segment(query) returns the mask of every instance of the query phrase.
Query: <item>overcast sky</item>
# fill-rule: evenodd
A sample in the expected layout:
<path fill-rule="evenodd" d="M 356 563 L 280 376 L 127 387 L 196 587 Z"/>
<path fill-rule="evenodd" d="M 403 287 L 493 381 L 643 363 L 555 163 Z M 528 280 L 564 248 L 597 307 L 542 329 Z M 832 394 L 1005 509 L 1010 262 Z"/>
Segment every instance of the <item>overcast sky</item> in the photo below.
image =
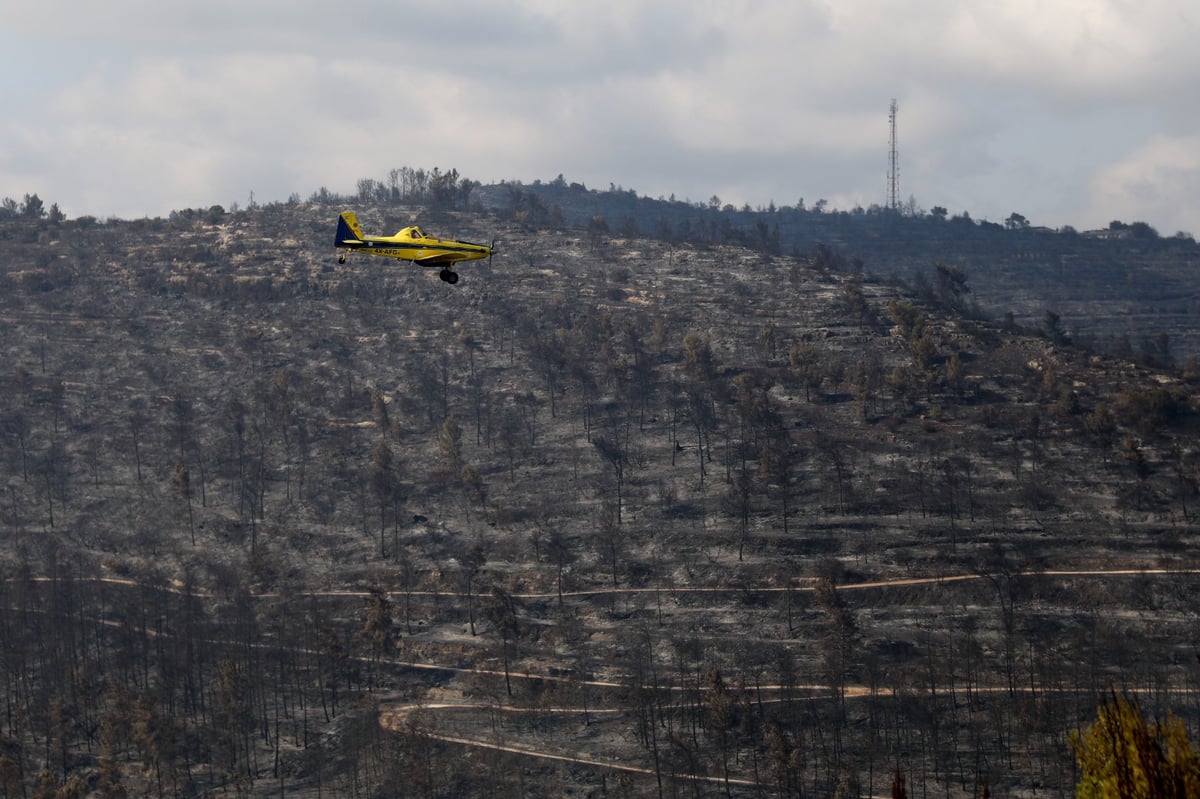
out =
<path fill-rule="evenodd" d="M 383 180 L 393 167 L 452 168 L 477 181 L 565 179 L 605 190 L 612 183 L 643 195 L 760 206 L 824 200 L 840 210 L 886 202 L 890 101 L 897 99 L 900 193 L 926 210 L 935 206 L 997 222 L 1018 211 L 1034 224 L 1091 229 L 1115 220 L 1148 222 L 1163 234 L 1200 233 L 1200 7 L 1191 0 L 462 0 L 379 2 L 363 0 L 108 0 L 37 0 L 0 6 L 0 198 L 36 193 L 71 216 L 166 216 L 174 209 L 278 201 L 320 189 L 352 194 L 360 177 Z"/>

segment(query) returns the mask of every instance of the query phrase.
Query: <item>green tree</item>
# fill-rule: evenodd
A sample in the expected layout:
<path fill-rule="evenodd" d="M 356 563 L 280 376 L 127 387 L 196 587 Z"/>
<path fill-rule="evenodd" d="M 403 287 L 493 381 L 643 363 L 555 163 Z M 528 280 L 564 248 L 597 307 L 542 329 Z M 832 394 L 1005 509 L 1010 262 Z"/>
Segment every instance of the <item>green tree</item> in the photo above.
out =
<path fill-rule="evenodd" d="M 843 307 L 848 315 L 857 320 L 859 324 L 859 331 L 863 332 L 875 324 L 875 315 L 860 283 L 856 282 L 849 282 L 843 285 L 843 295 L 842 299 Z"/>
<path fill-rule="evenodd" d="M 46 213 L 43 201 L 36 194 L 25 194 L 21 209 L 22 216 L 33 219 L 40 219 L 44 217 Z"/>
<path fill-rule="evenodd" d="M 1023 229 L 1028 228 L 1030 224 L 1027 218 L 1021 214 L 1014 212 L 1005 220 L 1005 228 L 1012 230 Z"/>
<path fill-rule="evenodd" d="M 1062 323 L 1060 315 L 1051 310 L 1047 310 L 1043 318 L 1040 328 L 1042 335 L 1054 343 L 1060 345 L 1070 344 L 1071 340 Z"/>
<path fill-rule="evenodd" d="M 971 290 L 967 285 L 967 276 L 961 269 L 938 262 L 934 267 L 938 296 L 943 306 L 949 309 L 959 311 L 963 310 L 965 296 L 970 294 Z"/>
<path fill-rule="evenodd" d="M 1186 728 L 1180 720 L 1169 714 L 1164 721 L 1148 724 L 1137 704 L 1121 696 L 1114 696 L 1112 701 L 1099 706 L 1097 720 L 1085 730 L 1072 732 L 1070 742 L 1082 775 L 1075 790 L 1077 799 L 1183 799 L 1200 796 L 1200 754 L 1190 741 Z"/>

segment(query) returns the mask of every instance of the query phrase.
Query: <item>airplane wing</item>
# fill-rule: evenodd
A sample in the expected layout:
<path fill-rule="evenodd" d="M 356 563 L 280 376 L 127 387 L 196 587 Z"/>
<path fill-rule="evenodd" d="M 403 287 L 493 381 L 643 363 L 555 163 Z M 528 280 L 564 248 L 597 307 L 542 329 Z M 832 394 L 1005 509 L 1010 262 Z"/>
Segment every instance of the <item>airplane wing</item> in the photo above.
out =
<path fill-rule="evenodd" d="M 422 258 L 413 259 L 413 262 L 422 266 L 452 265 L 462 259 L 451 254 L 443 253 L 433 255 Z"/>

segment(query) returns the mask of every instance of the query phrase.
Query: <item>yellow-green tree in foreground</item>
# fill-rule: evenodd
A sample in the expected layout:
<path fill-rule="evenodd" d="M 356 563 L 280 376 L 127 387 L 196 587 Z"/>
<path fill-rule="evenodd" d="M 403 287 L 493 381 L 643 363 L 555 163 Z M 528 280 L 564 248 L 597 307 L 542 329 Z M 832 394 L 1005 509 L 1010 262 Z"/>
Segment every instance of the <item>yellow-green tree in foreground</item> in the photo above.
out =
<path fill-rule="evenodd" d="M 1193 747 L 1184 724 L 1172 715 L 1155 724 L 1148 724 L 1136 703 L 1115 695 L 1113 701 L 1098 707 L 1098 719 L 1086 729 L 1071 733 L 1071 745 L 1082 773 L 1076 789 L 1076 799 L 1193 799 L 1200 796 L 1200 753 Z"/>

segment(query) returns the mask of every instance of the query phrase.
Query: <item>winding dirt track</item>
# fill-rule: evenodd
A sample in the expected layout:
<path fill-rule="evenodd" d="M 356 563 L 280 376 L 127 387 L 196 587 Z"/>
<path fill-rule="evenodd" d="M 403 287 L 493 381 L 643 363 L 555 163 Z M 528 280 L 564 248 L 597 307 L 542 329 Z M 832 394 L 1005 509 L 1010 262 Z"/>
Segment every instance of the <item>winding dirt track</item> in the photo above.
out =
<path fill-rule="evenodd" d="M 742 585 L 687 587 L 606 587 L 562 592 L 563 599 L 614 595 L 756 593 L 763 594 L 814 591 L 818 578 L 802 578 L 800 583 L 790 586 L 750 586 Z M 1200 568 L 1156 568 L 1133 569 L 1052 569 L 1019 571 L 1007 575 L 1014 577 L 1119 577 L 1200 575 Z M 952 575 L 836 584 L 837 591 L 849 591 L 946 584 L 991 579 L 995 576 L 982 572 Z M 132 587 L 149 587 L 133 579 L 114 577 L 60 577 L 36 576 L 29 579 L 41 583 L 76 581 L 102 583 Z M 326 591 L 297 591 L 287 593 L 288 597 L 332 597 L 365 598 L 371 595 L 369 591 L 330 590 Z M 386 591 L 388 598 L 407 596 L 416 597 L 457 598 L 465 596 L 460 592 L 422 591 Z M 552 600 L 561 596 L 557 591 L 514 593 L 513 598 L 524 600 Z M 182 595 L 186 592 L 177 585 L 148 586 L 168 593 Z M 284 595 L 277 591 L 253 592 L 252 598 L 278 598 Z M 211 591 L 193 590 L 189 595 L 205 598 L 216 596 Z M 474 598 L 485 598 L 486 593 L 473 593 Z M 11 583 L 20 578 L 8 578 Z"/>
<path fill-rule="evenodd" d="M 491 740 L 440 733 L 428 723 L 433 715 L 463 711 L 516 714 L 601 716 L 621 714 L 621 710 L 590 707 L 523 708 L 518 706 L 465 702 L 402 703 L 385 701 L 380 707 L 379 722 L 386 729 L 471 748 L 496 751 L 553 763 L 562 763 L 652 777 L 656 775 L 655 769 L 577 753 L 555 752 Z M 604 689 L 615 689 L 627 684 L 610 680 L 575 680 L 567 676 L 466 667 L 391 659 L 382 660 L 394 668 L 445 672 L 503 679 L 567 683 Z M 759 587 L 621 588 L 608 587 L 561 593 L 564 598 L 668 593 L 781 593 L 791 591 L 815 591 L 816 578 L 805 578 L 801 584 L 786 587 L 770 586 Z M 1200 575 L 1200 569 L 1053 569 L 1016 572 L 1009 576 L 1086 578 L 1156 577 Z M 972 573 L 942 576 L 870 581 L 837 585 L 838 591 L 851 591 L 937 585 L 992 579 L 993 575 Z M 94 582 L 138 588 L 147 586 L 129 578 L 109 577 L 54 578 L 42 576 L 30 578 L 35 582 L 43 583 L 71 581 Z M 663 774 L 669 778 L 750 787 L 760 786 L 756 781 L 722 776 Z M 855 685 L 844 686 L 840 693 L 845 700 L 894 695 L 893 689 Z M 339 590 L 289 593 L 293 597 L 369 597 L 368 591 Z M 808 684 L 787 686 L 792 690 L 809 692 L 811 698 L 831 697 L 835 690 L 829 685 Z M 1056 689 L 1034 689 L 1027 686 L 973 687 L 974 693 L 1023 693 Z M 513 595 L 524 600 L 557 600 L 559 592 L 539 592 Z M 461 593 L 417 591 L 407 593 L 414 597 L 461 597 Z M 180 595 L 187 593 L 177 585 L 158 585 L 153 589 Z M 756 690 L 769 693 L 783 691 L 784 685 L 761 685 Z M 280 592 L 253 593 L 253 598 L 279 598 Z M 191 591 L 192 596 L 211 597 L 211 592 Z M 390 597 L 404 596 L 403 592 L 389 592 Z"/>
<path fill-rule="evenodd" d="M 558 762 L 654 777 L 655 769 L 575 754 L 567 754 L 488 740 L 439 733 L 426 723 L 412 724 L 413 714 L 420 714 L 421 721 L 427 722 L 430 714 L 466 711 L 512 714 L 617 715 L 620 710 L 575 707 L 531 708 L 479 703 L 390 703 L 381 708 L 380 722 L 386 729 L 419 734 L 434 740 L 480 749 L 498 751 L 550 762 Z M 1093 569 L 1079 570 L 1057 569 L 1022 571 L 1012 575 L 1024 577 L 1069 577 L 1114 578 L 1122 577 L 1199 575 L 1200 569 L 1151 569 Z M 839 585 L 838 591 L 848 591 L 934 585 L 989 579 L 989 575 L 972 573 L 946 576 L 861 582 Z M 730 588 L 712 587 L 665 589 L 677 593 L 712 593 L 738 591 L 769 593 L 815 590 L 815 579 L 807 579 L 804 584 L 790 587 Z M 563 598 L 618 594 L 641 594 L 662 591 L 656 588 L 599 588 L 592 590 L 562 593 Z M 843 687 L 841 694 L 846 700 L 893 695 L 893 689 L 856 685 Z M 405 663 L 407 668 L 443 670 L 503 678 L 505 673 L 496 670 L 448 667 L 424 663 Z M 760 787 L 756 781 L 701 775 L 664 775 L 670 778 L 753 787 Z M 976 693 L 1027 693 L 1046 690 L 1022 686 L 974 687 Z M 832 686 L 807 684 L 789 687 L 794 690 L 811 692 L 810 698 L 833 696 Z M 571 678 L 551 675 L 510 672 L 507 677 L 518 680 L 566 681 Z M 603 688 L 620 688 L 621 682 L 588 680 L 576 684 Z M 558 593 L 519 594 L 522 599 L 557 599 Z M 780 692 L 785 686 L 765 685 L 755 687 L 762 692 Z"/>
<path fill-rule="evenodd" d="M 575 755 L 564 755 L 502 743 L 476 740 L 422 730 L 418 733 L 433 740 L 520 755 L 546 761 L 558 762 L 654 777 L 655 773 L 653 768 L 623 764 L 613 760 L 603 760 Z M 386 729 L 399 730 L 406 728 L 408 714 L 415 710 L 468 710 L 510 713 L 556 713 L 571 714 L 583 712 L 576 708 L 559 708 L 547 709 L 465 703 L 436 703 L 423 705 L 396 705 L 381 711 L 380 722 Z M 688 775 L 686 780 L 753 787 L 759 784 L 752 780 L 714 776 Z M 619 714 L 620 710 L 589 710 L 592 715 Z M 681 775 L 673 778 L 685 779 Z"/>

